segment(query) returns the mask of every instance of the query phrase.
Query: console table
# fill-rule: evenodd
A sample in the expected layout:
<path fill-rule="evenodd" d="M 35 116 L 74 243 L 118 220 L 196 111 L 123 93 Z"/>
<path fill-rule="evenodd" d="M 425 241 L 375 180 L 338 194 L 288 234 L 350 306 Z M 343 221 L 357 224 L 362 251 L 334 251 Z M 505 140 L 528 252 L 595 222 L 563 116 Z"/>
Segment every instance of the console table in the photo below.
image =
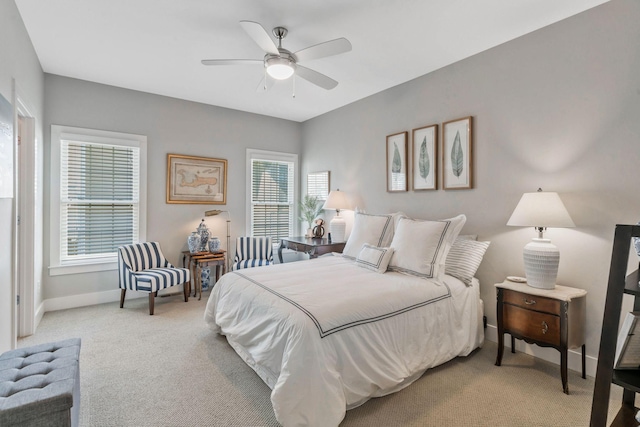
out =
<path fill-rule="evenodd" d="M 309 238 L 302 236 L 295 237 L 290 237 L 282 238 L 278 250 L 278 255 L 280 263 L 283 263 L 282 252 L 283 249 L 288 249 L 308 254 L 311 259 L 316 258 L 320 255 L 333 252 L 342 252 L 346 243 L 347 242 L 331 242 L 326 238 Z"/>

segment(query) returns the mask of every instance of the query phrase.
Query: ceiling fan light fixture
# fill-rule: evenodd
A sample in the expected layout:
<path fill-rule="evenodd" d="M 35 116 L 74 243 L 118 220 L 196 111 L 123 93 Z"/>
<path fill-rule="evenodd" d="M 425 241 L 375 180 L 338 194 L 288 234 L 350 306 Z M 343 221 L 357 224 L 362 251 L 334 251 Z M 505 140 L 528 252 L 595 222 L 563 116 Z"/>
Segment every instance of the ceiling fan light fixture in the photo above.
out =
<path fill-rule="evenodd" d="M 281 57 L 275 57 L 267 59 L 266 64 L 266 69 L 268 74 L 273 78 L 277 80 L 285 80 L 289 78 L 294 74 L 295 70 L 295 62 L 287 58 Z"/>

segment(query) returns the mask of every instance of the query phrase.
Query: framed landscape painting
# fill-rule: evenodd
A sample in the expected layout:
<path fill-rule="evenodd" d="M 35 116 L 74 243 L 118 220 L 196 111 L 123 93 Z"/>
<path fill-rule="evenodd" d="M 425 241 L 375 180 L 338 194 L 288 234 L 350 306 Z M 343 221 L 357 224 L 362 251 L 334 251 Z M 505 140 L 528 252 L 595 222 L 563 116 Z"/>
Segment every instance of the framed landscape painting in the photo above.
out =
<path fill-rule="evenodd" d="M 468 189 L 472 188 L 472 116 L 450 121 L 443 123 L 443 147 L 442 154 L 443 176 L 443 187 L 445 190 L 450 189 Z"/>
<path fill-rule="evenodd" d="M 407 191 L 407 131 L 387 136 L 386 144 L 387 172 L 387 192 L 396 192 Z"/>
<path fill-rule="evenodd" d="M 167 161 L 167 203 L 198 204 L 226 204 L 227 172 L 227 160 L 223 159 L 189 156 L 173 154 L 168 154 Z"/>
<path fill-rule="evenodd" d="M 438 125 L 436 124 L 412 130 L 412 185 L 414 191 L 429 190 L 433 190 L 437 189 L 437 161 Z"/>

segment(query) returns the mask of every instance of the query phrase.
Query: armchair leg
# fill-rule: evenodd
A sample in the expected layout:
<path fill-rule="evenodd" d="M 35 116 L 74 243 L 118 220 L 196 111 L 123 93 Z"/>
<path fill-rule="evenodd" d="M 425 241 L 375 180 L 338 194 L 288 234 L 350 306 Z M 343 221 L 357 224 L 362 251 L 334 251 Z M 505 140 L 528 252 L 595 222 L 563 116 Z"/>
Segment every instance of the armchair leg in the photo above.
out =
<path fill-rule="evenodd" d="M 154 299 L 156 294 L 155 292 L 151 292 L 149 295 L 149 311 L 150 315 L 153 315 L 154 313 Z"/>
<path fill-rule="evenodd" d="M 188 302 L 189 292 L 189 282 L 185 282 L 183 285 L 183 290 L 184 298 L 185 302 Z"/>
<path fill-rule="evenodd" d="M 120 308 L 123 308 L 124 300 L 125 300 L 126 288 L 122 288 L 121 291 L 120 304 Z"/>

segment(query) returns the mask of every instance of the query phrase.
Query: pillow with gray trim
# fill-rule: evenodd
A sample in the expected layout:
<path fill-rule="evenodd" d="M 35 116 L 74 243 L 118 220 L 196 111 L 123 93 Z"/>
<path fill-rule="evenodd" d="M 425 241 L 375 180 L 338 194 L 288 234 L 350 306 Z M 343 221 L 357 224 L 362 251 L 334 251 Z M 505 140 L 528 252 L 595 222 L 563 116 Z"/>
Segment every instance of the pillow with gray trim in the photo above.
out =
<path fill-rule="evenodd" d="M 404 218 L 400 219 L 392 241 L 391 246 L 394 250 L 389 266 L 389 270 L 428 279 L 434 278 L 439 279 L 444 273 L 444 263 L 451 246 L 461 230 L 466 220 L 466 215 L 459 215 L 453 218 L 435 221 L 415 220 Z"/>
<path fill-rule="evenodd" d="M 364 244 L 356 259 L 356 265 L 376 272 L 382 274 L 386 272 L 390 260 L 393 253 L 393 249 L 388 247 L 376 247 L 368 244 Z"/>
<path fill-rule="evenodd" d="M 354 224 L 350 234 L 343 250 L 343 255 L 349 258 L 355 259 L 358 255 L 364 244 L 367 244 L 378 247 L 388 247 L 393 237 L 394 230 L 393 217 L 391 214 L 381 215 L 368 214 L 356 212 L 354 218 Z"/>

